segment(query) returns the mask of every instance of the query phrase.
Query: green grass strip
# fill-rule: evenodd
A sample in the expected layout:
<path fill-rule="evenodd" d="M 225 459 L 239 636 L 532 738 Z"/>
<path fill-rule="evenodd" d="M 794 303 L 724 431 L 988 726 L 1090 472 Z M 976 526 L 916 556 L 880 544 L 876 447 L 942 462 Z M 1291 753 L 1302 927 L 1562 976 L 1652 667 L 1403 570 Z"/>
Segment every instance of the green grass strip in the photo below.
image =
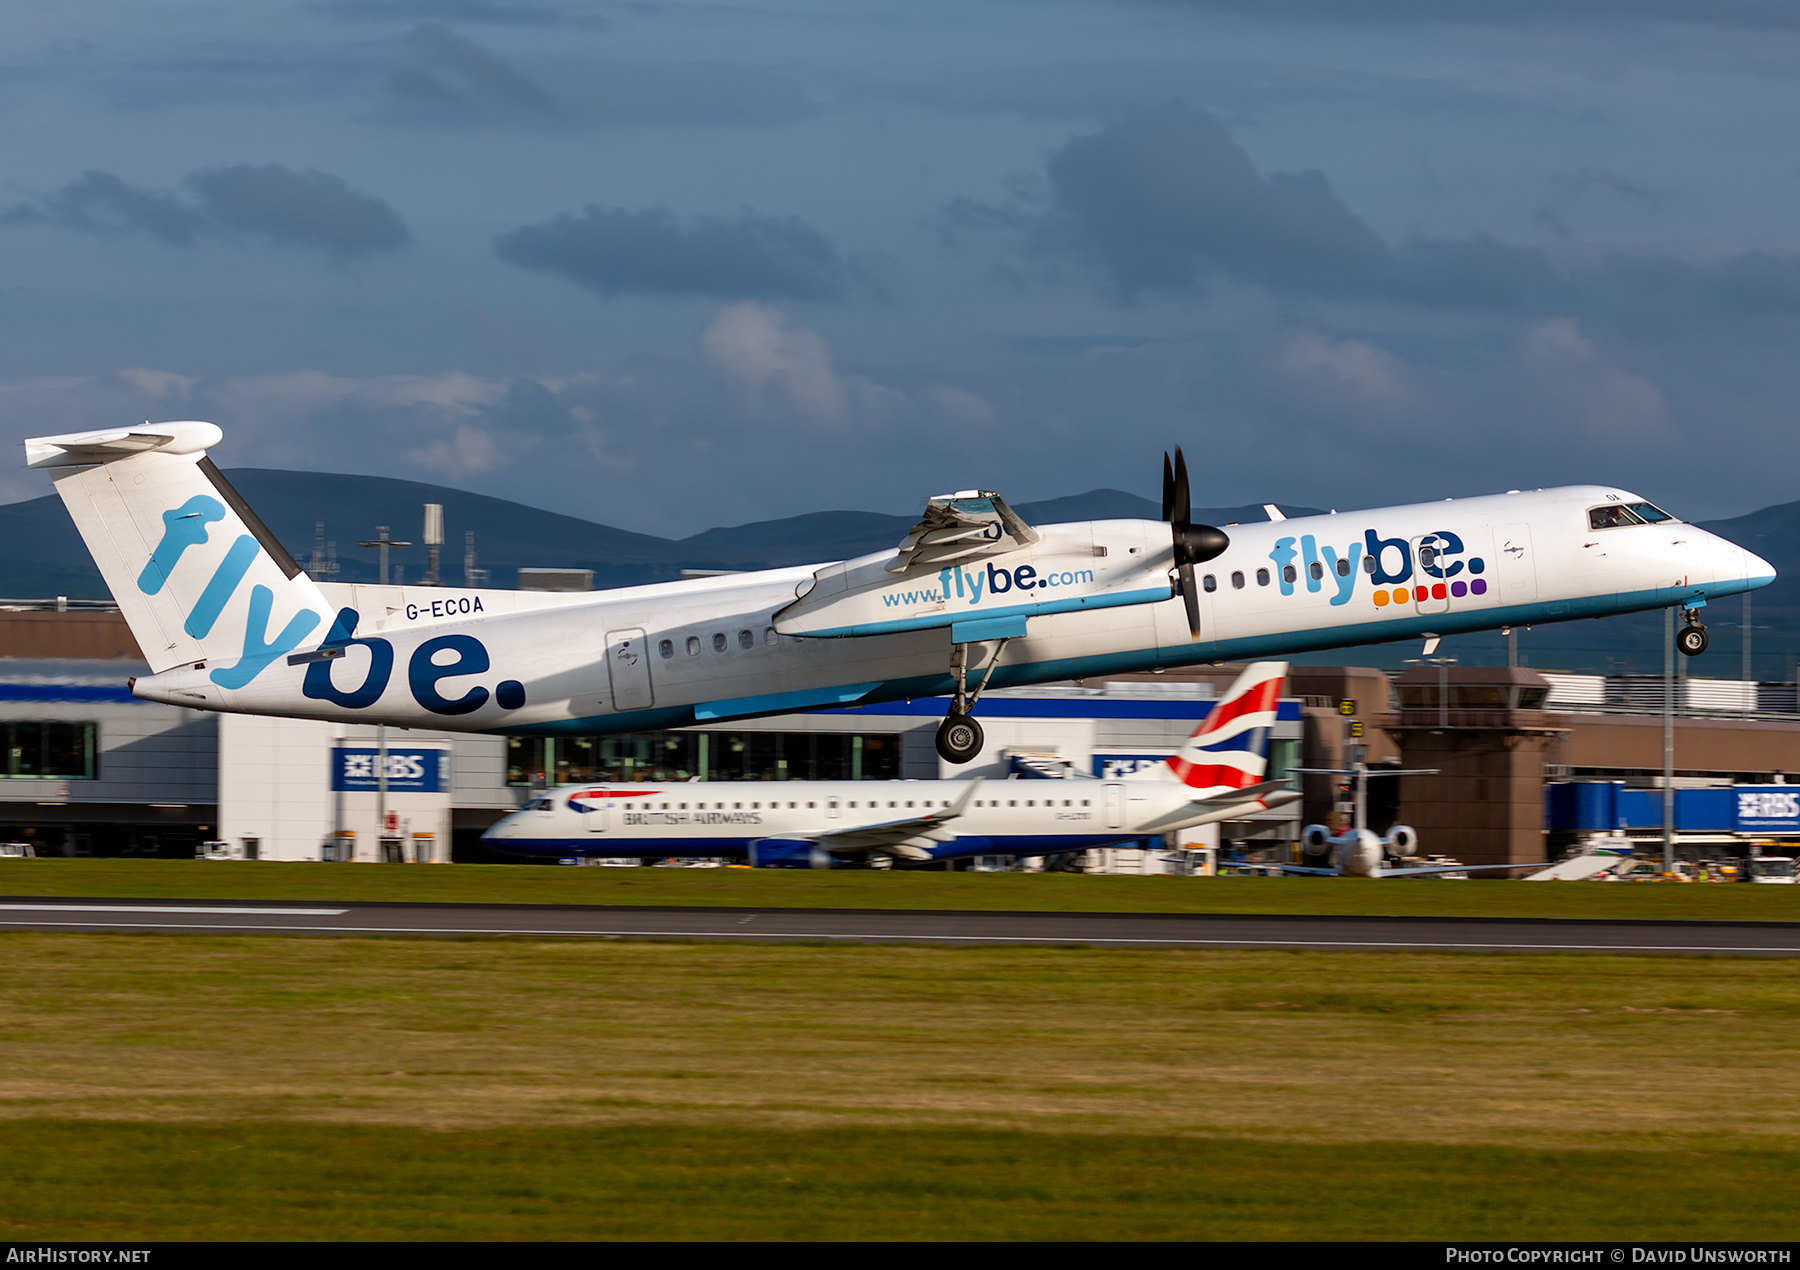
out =
<path fill-rule="evenodd" d="M 1800 1151 L 1563 1151 L 1386 1143 L 1302 1145 L 1213 1138 L 871 1128 L 807 1130 L 625 1126 L 461 1132 L 290 1124 L 156 1124 L 33 1120 L 4 1125 L 0 1181 L 7 1196 L 0 1227 L 7 1239 L 103 1240 L 626 1239 L 996 1239 L 1791 1240 L 1800 1236 L 1800 1211 L 1790 1205 L 1746 1203 L 1747 1196 L 1791 1194 L 1800 1179 Z"/>

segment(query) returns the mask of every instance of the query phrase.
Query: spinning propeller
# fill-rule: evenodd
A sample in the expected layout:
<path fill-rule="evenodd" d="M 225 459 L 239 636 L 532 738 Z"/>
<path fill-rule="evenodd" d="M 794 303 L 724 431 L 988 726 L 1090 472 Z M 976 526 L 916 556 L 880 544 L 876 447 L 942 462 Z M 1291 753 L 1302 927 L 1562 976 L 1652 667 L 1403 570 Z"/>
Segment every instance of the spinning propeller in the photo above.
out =
<path fill-rule="evenodd" d="M 1199 598 L 1193 566 L 1214 559 L 1229 547 L 1229 537 L 1216 527 L 1192 524 L 1188 473 L 1182 449 L 1177 447 L 1172 466 L 1168 453 L 1164 453 L 1162 519 L 1171 525 L 1174 559 L 1179 575 L 1179 587 L 1184 600 L 1190 633 L 1196 639 L 1200 633 Z"/>

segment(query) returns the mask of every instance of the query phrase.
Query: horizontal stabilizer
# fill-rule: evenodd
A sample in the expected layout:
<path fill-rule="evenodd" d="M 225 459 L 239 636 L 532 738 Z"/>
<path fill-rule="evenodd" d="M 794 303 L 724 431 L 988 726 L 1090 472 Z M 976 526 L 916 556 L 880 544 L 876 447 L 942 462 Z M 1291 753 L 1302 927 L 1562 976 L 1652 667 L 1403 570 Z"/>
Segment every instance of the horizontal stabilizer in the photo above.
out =
<path fill-rule="evenodd" d="M 180 421 L 133 428 L 73 433 L 28 439 L 25 443 L 28 466 L 34 468 L 92 465 L 151 451 L 173 454 L 203 453 L 222 440 L 222 431 L 214 424 L 197 421 Z"/>

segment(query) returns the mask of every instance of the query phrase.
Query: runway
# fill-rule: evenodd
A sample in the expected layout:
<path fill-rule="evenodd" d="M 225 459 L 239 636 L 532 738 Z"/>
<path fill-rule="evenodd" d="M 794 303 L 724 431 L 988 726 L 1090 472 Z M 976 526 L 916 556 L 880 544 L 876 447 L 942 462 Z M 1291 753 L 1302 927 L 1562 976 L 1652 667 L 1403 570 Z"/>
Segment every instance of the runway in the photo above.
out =
<path fill-rule="evenodd" d="M 1800 922 L 1683 922 L 1438 918 L 1045 913 L 1020 912 L 537 906 L 453 904 L 310 904 L 108 899 L 54 900 L 20 897 L 0 900 L 0 930 L 369 936 L 700 939 L 759 943 L 793 941 L 959 945 L 1072 945 L 1149 948 L 1304 948 L 1346 950 L 1459 950 L 1800 956 Z"/>

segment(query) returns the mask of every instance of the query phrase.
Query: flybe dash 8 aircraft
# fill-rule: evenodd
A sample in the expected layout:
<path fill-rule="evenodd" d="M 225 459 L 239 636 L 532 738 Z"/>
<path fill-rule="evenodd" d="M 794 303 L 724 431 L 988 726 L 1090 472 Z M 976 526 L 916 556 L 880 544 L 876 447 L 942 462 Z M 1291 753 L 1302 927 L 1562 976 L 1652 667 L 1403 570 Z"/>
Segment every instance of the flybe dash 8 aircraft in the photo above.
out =
<path fill-rule="evenodd" d="M 811 781 L 584 784 L 550 790 L 491 827 L 482 838 L 489 847 L 518 854 L 603 857 L 658 856 L 742 857 L 757 865 L 826 867 L 836 858 L 884 867 L 992 853 L 1031 855 L 1073 851 L 1244 816 L 1301 798 L 1281 782 L 1265 782 L 1268 742 L 1287 668 L 1283 662 L 1262 662 L 1248 666 L 1175 755 L 1118 781 L 1062 780 Z"/>
<path fill-rule="evenodd" d="M 968 491 L 931 498 L 920 520 L 894 549 L 837 562 L 578 594 L 322 583 L 307 576 L 206 456 L 223 436 L 210 422 L 175 422 L 30 439 L 26 461 L 49 474 L 154 672 L 132 682 L 136 696 L 198 709 L 518 735 L 641 731 L 855 704 L 954 694 L 936 741 L 946 762 L 968 762 L 984 739 L 972 713 L 983 689 L 1457 633 L 1680 605 L 1688 619 L 1678 642 L 1688 655 L 1705 650 L 1704 604 L 1772 582 L 1768 563 L 1620 488 L 1578 486 L 1377 509 L 1219 528 L 1191 523 L 1186 461 L 1164 459 L 1163 518 L 1029 526 L 994 492 Z"/>

